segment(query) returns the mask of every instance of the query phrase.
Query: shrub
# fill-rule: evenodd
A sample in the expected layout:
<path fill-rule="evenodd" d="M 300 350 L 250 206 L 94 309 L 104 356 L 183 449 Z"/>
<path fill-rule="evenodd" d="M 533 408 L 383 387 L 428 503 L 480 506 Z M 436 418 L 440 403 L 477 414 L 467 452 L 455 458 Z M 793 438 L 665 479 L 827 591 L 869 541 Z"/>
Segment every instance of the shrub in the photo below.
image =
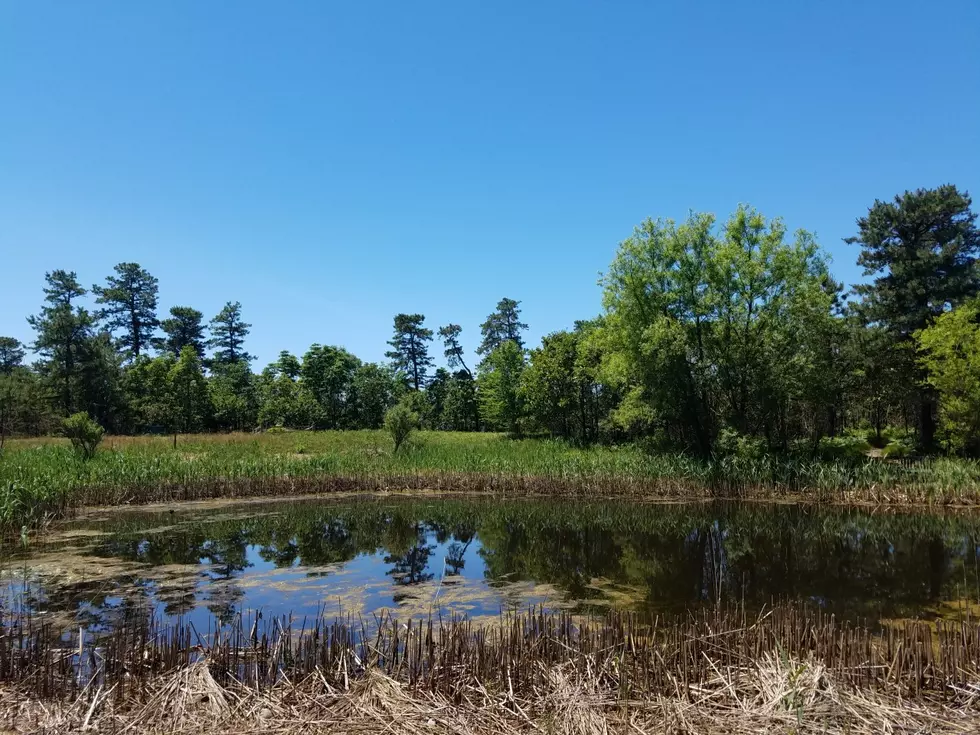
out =
<path fill-rule="evenodd" d="M 884 448 L 882 452 L 883 456 L 888 458 L 897 459 L 908 457 L 912 454 L 913 448 L 910 442 L 904 439 L 897 439 L 889 442 Z"/>
<path fill-rule="evenodd" d="M 69 438 L 75 450 L 86 460 L 92 458 L 105 433 L 104 429 L 85 412 L 79 412 L 65 419 L 63 423 L 63 429 L 65 436 Z"/>
<path fill-rule="evenodd" d="M 385 429 L 390 435 L 394 443 L 394 451 L 397 452 L 400 447 L 419 423 L 419 417 L 405 402 L 401 402 L 390 409 L 385 414 L 384 423 Z"/>

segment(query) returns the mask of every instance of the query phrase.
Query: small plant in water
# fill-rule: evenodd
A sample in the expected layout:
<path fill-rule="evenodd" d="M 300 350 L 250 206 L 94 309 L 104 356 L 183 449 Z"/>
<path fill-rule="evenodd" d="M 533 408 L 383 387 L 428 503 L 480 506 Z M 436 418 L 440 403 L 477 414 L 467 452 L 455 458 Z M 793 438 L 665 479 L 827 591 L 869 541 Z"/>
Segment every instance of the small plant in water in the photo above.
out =
<path fill-rule="evenodd" d="M 96 450 L 104 435 L 104 429 L 85 412 L 79 412 L 65 419 L 63 423 L 63 429 L 65 436 L 69 438 L 75 450 L 86 460 L 94 457 Z"/>
<path fill-rule="evenodd" d="M 419 424 L 419 416 L 404 403 L 400 403 L 388 410 L 385 416 L 384 423 L 386 431 L 390 434 L 394 443 L 394 451 L 397 452 L 400 447 Z"/>

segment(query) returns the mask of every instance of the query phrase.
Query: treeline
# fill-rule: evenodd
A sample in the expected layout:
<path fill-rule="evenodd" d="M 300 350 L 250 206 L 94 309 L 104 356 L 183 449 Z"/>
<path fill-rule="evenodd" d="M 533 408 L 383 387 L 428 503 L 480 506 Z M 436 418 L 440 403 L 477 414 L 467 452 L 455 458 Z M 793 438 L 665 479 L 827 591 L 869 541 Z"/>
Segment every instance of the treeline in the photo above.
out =
<path fill-rule="evenodd" d="M 158 280 L 136 263 L 120 263 L 104 283 L 86 291 L 72 271 L 48 272 L 42 309 L 28 320 L 37 335 L 31 348 L 40 359 L 25 367 L 25 347 L 13 338 L 0 338 L 0 436 L 54 432 L 64 416 L 83 410 L 115 433 L 249 430 L 258 428 L 337 429 L 378 428 L 392 405 L 407 403 L 425 428 L 459 431 L 492 430 L 520 434 L 545 433 L 579 442 L 642 440 L 656 447 L 712 456 L 735 447 L 772 451 L 819 447 L 822 440 L 858 428 L 880 441 L 890 426 L 908 431 L 922 449 L 976 453 L 980 447 L 980 288 L 976 259 L 980 243 L 969 195 L 948 184 L 875 202 L 849 239 L 869 280 L 847 292 L 830 275 L 827 259 L 812 234 L 802 230 L 790 235 L 782 222 L 742 206 L 721 225 L 709 214 L 691 214 L 684 222 L 645 220 L 621 245 L 603 281 L 603 314 L 545 337 L 539 347 L 526 348 L 519 301 L 503 298 L 480 327 L 482 340 L 475 356 L 465 354 L 458 323 L 429 330 L 422 314 L 397 314 L 384 364 L 366 363 L 341 347 L 314 344 L 301 358 L 286 352 L 257 374 L 245 346 L 250 331 L 239 303 L 229 303 L 206 325 L 202 313 L 187 305 L 158 318 Z M 434 354 L 441 349 L 446 367 L 435 367 Z"/>

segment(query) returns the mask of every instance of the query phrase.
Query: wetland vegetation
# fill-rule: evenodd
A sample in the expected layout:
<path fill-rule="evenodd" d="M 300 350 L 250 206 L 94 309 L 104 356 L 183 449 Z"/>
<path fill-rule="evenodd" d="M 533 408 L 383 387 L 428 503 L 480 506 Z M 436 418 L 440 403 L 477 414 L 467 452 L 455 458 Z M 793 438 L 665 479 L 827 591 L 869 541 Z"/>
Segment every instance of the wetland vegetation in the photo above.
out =
<path fill-rule="evenodd" d="M 64 702 L 51 708 L 33 697 L 6 717 L 18 727 L 153 731 L 372 727 L 396 719 L 407 733 L 424 730 L 605 732 L 608 728 L 758 731 L 758 725 L 827 731 L 974 731 L 980 664 L 980 521 L 947 509 L 980 501 L 980 283 L 976 261 L 980 243 L 968 194 L 948 185 L 874 202 L 852 239 L 869 280 L 846 293 L 813 236 L 741 206 L 721 225 L 713 215 L 692 213 L 684 222 L 645 220 L 623 241 L 602 280 L 603 312 L 527 346 L 519 300 L 503 298 L 482 325 L 475 358 L 464 349 L 461 324 L 439 327 L 445 366 L 437 367 L 424 314 L 398 313 L 384 363 L 364 362 L 340 346 L 313 344 L 301 358 L 287 352 L 255 373 L 241 303 L 231 301 L 208 323 L 189 305 L 158 318 L 158 281 L 137 263 L 120 263 L 105 281 L 86 290 L 73 270 L 49 271 L 40 312 L 29 318 L 37 361 L 27 367 L 24 342 L 0 337 L 0 685 L 8 699 L 29 692 Z M 82 506 L 157 507 L 108 511 L 65 523 Z M 212 500 L 197 514 L 179 502 Z M 239 507 L 226 500 L 279 496 Z M 882 511 L 881 507 L 920 505 L 917 512 Z M 288 500 L 320 493 L 336 502 Z"/>

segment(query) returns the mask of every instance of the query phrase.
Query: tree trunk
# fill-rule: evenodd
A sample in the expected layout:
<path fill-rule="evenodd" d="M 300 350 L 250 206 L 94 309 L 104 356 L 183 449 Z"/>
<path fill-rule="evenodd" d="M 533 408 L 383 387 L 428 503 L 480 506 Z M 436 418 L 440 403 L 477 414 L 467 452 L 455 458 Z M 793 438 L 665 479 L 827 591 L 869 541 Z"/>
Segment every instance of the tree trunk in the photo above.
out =
<path fill-rule="evenodd" d="M 934 394 L 930 391 L 925 391 L 920 395 L 919 412 L 920 431 L 919 438 L 920 449 L 925 452 L 931 452 L 934 448 L 935 444 L 936 424 L 936 402 Z"/>

